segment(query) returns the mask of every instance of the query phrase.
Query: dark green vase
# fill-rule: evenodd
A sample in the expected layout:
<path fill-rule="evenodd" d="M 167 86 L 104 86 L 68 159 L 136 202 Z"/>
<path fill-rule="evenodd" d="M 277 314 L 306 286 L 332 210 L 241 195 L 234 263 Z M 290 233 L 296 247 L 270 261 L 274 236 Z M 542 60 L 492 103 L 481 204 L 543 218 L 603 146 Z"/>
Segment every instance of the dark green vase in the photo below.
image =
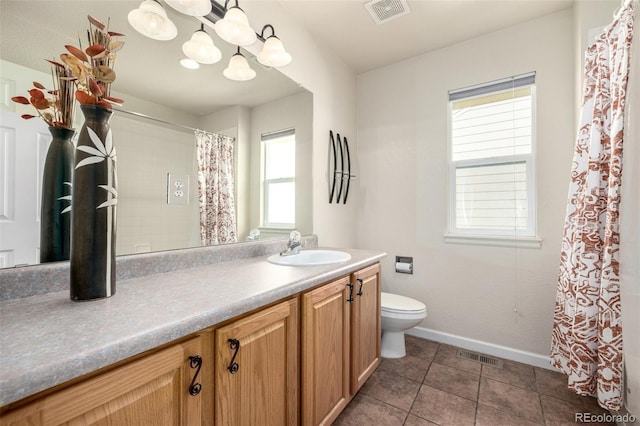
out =
<path fill-rule="evenodd" d="M 76 130 L 59 127 L 48 127 L 53 138 L 47 152 L 42 178 L 41 212 L 40 225 L 40 263 L 69 260 L 70 256 L 71 217 L 70 208 L 71 202 L 70 198 L 74 164 L 74 146 L 72 140 Z"/>
<path fill-rule="evenodd" d="M 81 105 L 85 120 L 80 132 L 76 146 L 72 204 L 72 243 L 70 263 L 70 299 L 79 301 L 106 298 L 115 294 L 116 286 L 116 262 L 115 258 L 117 189 L 116 158 L 109 123 L 113 110 L 93 105 Z"/>

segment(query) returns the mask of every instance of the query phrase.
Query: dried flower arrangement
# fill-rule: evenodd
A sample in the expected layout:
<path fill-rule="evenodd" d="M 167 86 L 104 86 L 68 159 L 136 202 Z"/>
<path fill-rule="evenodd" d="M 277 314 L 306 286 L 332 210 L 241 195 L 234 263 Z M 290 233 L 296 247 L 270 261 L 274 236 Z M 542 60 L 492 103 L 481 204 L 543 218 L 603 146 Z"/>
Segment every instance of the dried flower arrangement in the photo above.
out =
<path fill-rule="evenodd" d="M 112 40 L 112 37 L 125 36 L 120 33 L 109 31 L 108 26 L 91 16 L 87 16 L 91 27 L 87 32 L 89 46 L 83 50 L 71 45 L 64 46 L 69 53 L 65 53 L 60 56 L 63 63 L 68 66 L 73 74 L 77 88 L 75 96 L 80 104 L 94 104 L 107 108 L 111 108 L 111 104 L 122 104 L 123 100 L 110 96 L 111 84 L 115 81 L 116 75 L 114 69 L 116 54 L 123 46 L 125 42 L 118 40 Z"/>
<path fill-rule="evenodd" d="M 51 127 L 63 127 L 71 129 L 73 125 L 74 105 L 74 95 L 80 104 L 94 104 L 107 108 L 111 108 L 111 104 L 122 104 L 123 100 L 110 96 L 111 83 L 115 82 L 116 75 L 113 69 L 116 57 L 115 53 L 123 47 L 124 42 L 111 38 L 125 35 L 109 31 L 106 25 L 89 15 L 90 28 L 87 32 L 89 46 L 84 50 L 71 45 L 64 46 L 71 53 L 65 53 L 60 56 L 62 63 L 49 60 L 52 65 L 53 90 L 47 90 L 41 83 L 33 82 L 34 88 L 29 91 L 30 98 L 19 96 L 12 97 L 13 101 L 20 104 L 34 106 L 39 116 Z M 23 114 L 21 118 L 28 119 L 38 117 L 31 114 Z"/>
<path fill-rule="evenodd" d="M 51 127 L 61 127 L 72 129 L 73 125 L 74 107 L 74 82 L 75 78 L 68 67 L 53 61 L 49 61 L 52 65 L 52 78 L 54 86 L 53 90 L 48 90 L 41 84 L 34 81 L 33 84 L 34 88 L 28 91 L 30 98 L 28 99 L 23 96 L 16 96 L 11 98 L 14 102 L 25 105 L 33 105 L 39 116 Z M 29 119 L 37 117 L 31 114 L 23 114 L 22 119 Z"/>

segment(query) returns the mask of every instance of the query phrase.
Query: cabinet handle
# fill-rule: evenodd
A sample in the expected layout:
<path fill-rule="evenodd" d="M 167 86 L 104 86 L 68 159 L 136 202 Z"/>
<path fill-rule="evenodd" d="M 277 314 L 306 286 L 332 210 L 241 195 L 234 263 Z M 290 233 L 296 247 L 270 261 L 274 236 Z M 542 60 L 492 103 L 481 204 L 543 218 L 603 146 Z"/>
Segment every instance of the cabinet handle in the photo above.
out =
<path fill-rule="evenodd" d="M 199 356 L 189 356 L 190 362 L 190 368 L 197 369 L 193 377 L 190 385 L 189 390 L 190 395 L 195 396 L 200 393 L 202 387 L 201 383 L 195 383 L 200 371 L 202 364 L 202 358 Z"/>
<path fill-rule="evenodd" d="M 240 366 L 235 361 L 238 351 L 240 347 L 240 341 L 236 339 L 228 339 L 230 349 L 234 351 L 232 358 L 228 367 L 228 371 L 232 374 L 238 373 L 237 372 Z"/>
<path fill-rule="evenodd" d="M 352 283 L 348 283 L 347 286 L 349 289 L 349 295 L 347 299 L 348 304 L 349 303 L 353 303 L 354 302 L 353 295 L 354 286 Z"/>
<path fill-rule="evenodd" d="M 358 296 L 362 296 L 363 294 L 363 280 L 358 278 L 356 281 L 359 283 L 359 290 L 357 294 Z"/>

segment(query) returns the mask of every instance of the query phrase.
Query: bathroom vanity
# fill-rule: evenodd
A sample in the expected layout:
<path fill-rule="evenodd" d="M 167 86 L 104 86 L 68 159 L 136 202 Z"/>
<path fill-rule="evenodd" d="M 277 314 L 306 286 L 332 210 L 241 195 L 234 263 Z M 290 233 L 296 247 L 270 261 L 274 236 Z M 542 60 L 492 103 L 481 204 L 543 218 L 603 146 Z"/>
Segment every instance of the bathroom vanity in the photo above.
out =
<path fill-rule="evenodd" d="M 346 250 L 352 258 L 344 262 L 317 266 L 284 266 L 268 263 L 265 254 L 121 280 L 113 297 L 91 302 L 71 302 L 67 290 L 2 301 L 0 306 L 2 319 L 0 370 L 1 424 L 58 424 L 70 422 L 85 424 L 249 425 L 254 424 L 293 425 L 331 424 L 380 362 L 380 262 L 385 253 L 359 250 Z"/>

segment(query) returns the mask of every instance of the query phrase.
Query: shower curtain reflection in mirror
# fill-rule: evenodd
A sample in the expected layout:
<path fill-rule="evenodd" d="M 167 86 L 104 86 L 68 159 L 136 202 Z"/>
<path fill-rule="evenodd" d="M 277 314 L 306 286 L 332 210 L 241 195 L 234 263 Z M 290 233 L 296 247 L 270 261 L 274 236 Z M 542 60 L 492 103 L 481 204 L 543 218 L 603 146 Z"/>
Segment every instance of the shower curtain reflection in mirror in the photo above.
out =
<path fill-rule="evenodd" d="M 235 139 L 231 137 L 198 130 L 195 134 L 197 155 L 197 167 L 199 202 L 200 220 L 200 230 L 201 244 L 206 245 L 232 243 L 237 241 L 236 209 L 235 200 L 234 144 Z"/>

